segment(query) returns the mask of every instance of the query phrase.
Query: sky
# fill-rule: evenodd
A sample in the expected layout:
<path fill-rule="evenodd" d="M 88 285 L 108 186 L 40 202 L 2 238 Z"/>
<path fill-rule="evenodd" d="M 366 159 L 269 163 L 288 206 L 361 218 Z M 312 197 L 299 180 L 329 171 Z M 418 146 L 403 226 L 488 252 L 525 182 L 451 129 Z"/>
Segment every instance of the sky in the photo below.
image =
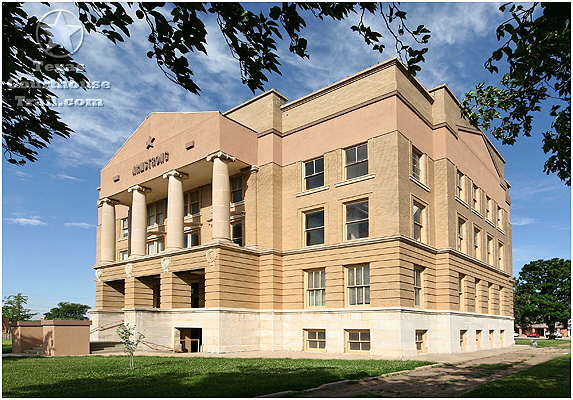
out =
<path fill-rule="evenodd" d="M 37 161 L 18 168 L 2 159 L 2 297 L 20 292 L 28 297 L 28 307 L 41 315 L 64 300 L 94 306 L 94 274 L 99 176 L 100 170 L 151 112 L 174 112 L 225 111 L 257 95 L 241 84 L 239 63 L 232 57 L 213 17 L 206 18 L 208 56 L 193 53 L 188 59 L 196 81 L 201 89 L 201 96 L 189 93 L 167 79 L 153 60 L 147 59 L 149 27 L 134 17 L 135 24 L 130 27 L 131 37 L 116 46 L 101 35 L 84 33 L 83 41 L 73 56 L 76 61 L 85 65 L 90 81 L 107 82 L 101 89 L 60 89 L 55 91 L 60 100 L 73 99 L 73 104 L 82 104 L 82 99 L 101 99 L 102 107 L 58 106 L 62 119 L 75 131 L 69 139 L 55 138 L 49 148 L 40 150 Z M 521 267 L 532 260 L 555 258 L 571 259 L 571 190 L 554 175 L 547 175 L 542 171 L 546 156 L 541 149 L 541 133 L 550 129 L 551 120 L 541 112 L 535 119 L 532 137 L 519 139 L 514 146 L 502 145 L 496 138 L 489 137 L 506 160 L 506 178 L 511 185 L 511 221 L 513 228 L 513 272 L 517 277 Z M 502 3 L 402 3 L 411 28 L 424 24 L 432 33 L 425 62 L 417 78 L 428 89 L 446 83 L 460 100 L 480 82 L 495 84 L 500 77 L 485 71 L 484 64 L 491 52 L 499 47 L 494 30 L 505 18 L 497 9 Z M 359 15 L 343 21 L 320 20 L 306 14 L 307 27 L 301 33 L 308 41 L 309 60 L 288 53 L 288 43 L 278 43 L 282 75 L 271 74 L 264 90 L 274 88 L 291 100 L 296 99 L 396 55 L 392 41 L 385 36 L 386 50 L 381 54 L 371 50 L 350 27 L 358 22 Z M 37 3 L 26 3 L 23 9 L 39 18 L 53 10 L 68 10 L 77 15 L 72 3 L 52 3 L 50 7 Z M 382 21 L 366 15 L 365 22 L 382 31 Z M 248 3 L 245 8 L 253 10 L 264 8 L 266 4 Z M 58 13 L 53 13 L 44 20 L 52 25 Z M 67 25 L 74 25 L 72 16 L 65 13 Z"/>

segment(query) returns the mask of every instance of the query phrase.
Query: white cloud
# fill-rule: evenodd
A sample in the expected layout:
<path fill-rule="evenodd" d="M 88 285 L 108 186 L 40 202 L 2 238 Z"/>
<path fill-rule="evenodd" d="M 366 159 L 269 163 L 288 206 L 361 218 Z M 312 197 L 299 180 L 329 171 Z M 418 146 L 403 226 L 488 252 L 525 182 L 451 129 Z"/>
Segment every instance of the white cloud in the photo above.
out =
<path fill-rule="evenodd" d="M 39 219 L 39 217 L 33 217 L 31 218 L 5 218 L 5 220 L 12 224 L 26 226 L 26 225 L 35 226 L 47 225 L 47 224 Z"/>
<path fill-rule="evenodd" d="M 73 222 L 67 222 L 63 224 L 63 225 L 67 227 L 73 227 L 87 229 L 94 227 L 94 225 L 86 223 L 80 222 L 81 223 Z"/>
<path fill-rule="evenodd" d="M 61 173 L 56 175 L 48 174 L 48 175 L 55 179 L 64 180 L 68 180 L 80 182 L 84 182 L 84 180 L 79 178 L 78 178 L 68 175 Z"/>
<path fill-rule="evenodd" d="M 15 169 L 13 170 L 16 175 L 25 180 L 32 177 L 33 176 L 29 174 L 24 172 L 17 169 Z"/>
<path fill-rule="evenodd" d="M 512 217 L 511 220 L 511 224 L 514 226 L 519 226 L 537 223 L 538 222 L 534 219 L 527 217 L 522 217 L 518 216 L 516 217 Z"/>

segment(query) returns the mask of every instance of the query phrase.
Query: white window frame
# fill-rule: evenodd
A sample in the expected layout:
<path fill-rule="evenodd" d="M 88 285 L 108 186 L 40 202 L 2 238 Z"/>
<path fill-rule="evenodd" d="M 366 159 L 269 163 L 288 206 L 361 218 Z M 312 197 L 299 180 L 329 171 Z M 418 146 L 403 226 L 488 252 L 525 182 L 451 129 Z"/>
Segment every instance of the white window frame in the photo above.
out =
<path fill-rule="evenodd" d="M 488 264 L 493 266 L 494 264 L 494 239 L 491 235 L 487 235 L 487 241 L 486 245 L 487 249 L 487 262 Z"/>
<path fill-rule="evenodd" d="M 195 190 L 191 191 L 184 194 L 184 216 L 196 215 L 200 213 L 200 201 L 201 197 L 199 188 Z M 193 212 L 193 207 L 196 203 L 197 212 Z M 192 197 L 196 194 L 196 199 Z"/>
<path fill-rule="evenodd" d="M 125 238 L 129 237 L 129 220 L 127 217 L 121 219 L 121 229 L 122 235 L 121 233 L 121 238 Z"/>
<path fill-rule="evenodd" d="M 482 260 L 481 241 L 482 231 L 478 226 L 474 225 L 473 230 L 473 237 L 474 257 L 479 260 Z"/>
<path fill-rule="evenodd" d="M 183 247 L 185 248 L 189 248 L 194 247 L 200 245 L 200 233 L 198 229 L 196 229 L 184 233 L 184 242 Z M 192 242 L 192 238 L 195 234 L 197 237 L 197 244 L 193 245 Z"/>
<path fill-rule="evenodd" d="M 165 242 L 163 237 L 147 241 L 147 246 L 146 251 L 147 255 L 151 255 L 158 254 L 164 251 L 165 251 Z M 150 251 L 152 250 L 153 252 Z"/>
<path fill-rule="evenodd" d="M 466 225 L 467 221 L 463 218 L 460 216 L 458 216 L 457 233 L 457 250 L 463 253 L 465 253 L 466 248 L 467 244 L 465 239 L 466 235 Z"/>
<path fill-rule="evenodd" d="M 480 190 L 478 186 L 474 183 L 472 183 L 472 206 L 473 210 L 474 210 L 481 214 L 480 199 Z"/>
<path fill-rule="evenodd" d="M 423 307 L 424 302 L 423 295 L 424 295 L 423 290 L 423 268 L 418 266 L 414 266 L 413 270 L 414 284 L 414 307 Z"/>
<path fill-rule="evenodd" d="M 325 243 L 325 238 L 326 234 L 325 227 L 326 220 L 325 215 L 325 208 L 318 208 L 320 209 L 315 209 L 303 212 L 303 238 L 304 246 L 313 246 L 323 244 Z M 323 225 L 309 228 L 308 225 L 308 218 L 311 214 L 322 212 Z M 314 231 L 318 231 L 322 229 L 322 242 L 320 243 L 308 244 L 308 234 Z"/>
<path fill-rule="evenodd" d="M 306 301 L 307 307 L 311 308 L 321 307 L 325 307 L 326 303 L 325 298 L 325 287 L 326 289 L 325 280 L 325 268 L 317 269 L 306 271 Z M 317 304 L 317 299 L 320 299 L 320 304 Z"/>
<path fill-rule="evenodd" d="M 415 333 L 415 342 L 417 353 L 418 354 L 427 353 L 427 330 L 416 330 Z"/>
<path fill-rule="evenodd" d="M 345 330 L 346 351 L 349 353 L 369 353 L 371 349 L 371 345 L 372 339 L 370 334 L 370 330 L 353 329 L 351 330 Z M 353 344 L 358 345 L 359 349 L 351 349 Z M 358 334 L 358 337 L 355 335 Z"/>
<path fill-rule="evenodd" d="M 426 206 L 419 202 L 414 200 L 412 204 L 412 239 L 425 243 L 426 241 L 426 233 L 424 228 L 425 218 L 425 212 Z M 416 235 L 416 228 L 420 229 L 419 230 L 419 236 Z M 418 215 L 418 220 L 416 219 L 416 215 Z M 418 213 L 415 212 L 418 211 Z"/>
<path fill-rule="evenodd" d="M 350 307 L 359 307 L 370 306 L 371 302 L 370 295 L 370 268 L 369 264 L 363 264 L 359 265 L 347 266 L 345 271 L 346 281 L 347 305 Z M 354 302 L 352 299 L 354 296 Z"/>
<path fill-rule="evenodd" d="M 315 351 L 322 352 L 326 351 L 326 329 L 304 329 L 305 343 L 305 351 Z M 313 344 L 316 344 L 316 347 L 313 347 Z"/>
<path fill-rule="evenodd" d="M 411 160 L 412 164 L 411 173 L 412 178 L 422 183 L 424 178 L 422 162 L 423 158 L 423 153 L 417 149 L 412 145 L 411 149 L 412 155 Z"/>
<path fill-rule="evenodd" d="M 165 200 L 161 200 L 147 205 L 147 226 L 149 227 L 153 226 L 162 225 L 165 223 L 166 209 L 166 204 Z M 161 205 L 162 211 L 158 211 L 158 205 Z M 160 218 L 159 217 L 161 214 L 161 222 L 159 222 Z M 151 223 L 151 218 L 153 218 L 153 223 Z"/>
<path fill-rule="evenodd" d="M 463 311 L 465 307 L 464 294 L 464 285 L 465 275 L 464 275 L 460 273 L 458 276 L 458 293 L 459 311 Z"/>
<path fill-rule="evenodd" d="M 502 270 L 504 270 L 505 266 L 504 244 L 500 241 L 498 241 L 498 246 L 497 250 L 498 254 L 498 258 L 497 267 Z"/>
<path fill-rule="evenodd" d="M 363 143 L 346 149 L 344 154 L 345 158 L 345 176 L 347 180 L 350 179 L 359 178 L 357 177 L 368 175 L 369 171 L 368 164 L 368 143 Z M 348 177 L 348 171 L 349 167 L 355 166 L 364 163 L 366 164 L 366 172 L 360 175 L 354 176 L 351 178 Z M 358 159 L 358 149 L 363 146 L 367 147 L 366 148 L 366 158 Z M 353 152 L 354 154 L 354 161 L 349 162 L 349 155 Z"/>
<path fill-rule="evenodd" d="M 361 239 L 370 237 L 370 223 L 369 218 L 370 214 L 369 199 L 361 199 L 361 200 L 349 202 L 344 204 L 344 228 L 345 240 L 347 241 Z M 367 207 L 368 216 L 365 218 L 349 221 L 348 220 L 348 206 L 353 206 L 361 203 L 366 203 Z M 353 238 L 349 238 L 349 234 L 348 229 L 349 226 L 359 224 L 363 224 L 365 221 L 367 225 L 368 231 L 367 236 L 361 236 Z"/>
<path fill-rule="evenodd" d="M 245 245 L 244 238 L 244 222 L 241 218 L 237 220 L 231 222 L 231 241 L 236 244 L 237 244 L 242 247 Z M 236 226 L 237 225 L 241 225 L 241 236 L 239 237 L 235 235 L 235 231 L 234 226 Z"/>
<path fill-rule="evenodd" d="M 233 203 L 234 204 L 244 200 L 243 185 L 243 177 L 242 175 L 237 177 L 231 178 L 231 203 Z M 235 195 L 236 193 L 240 193 L 240 199 L 238 200 L 235 199 Z"/>
<path fill-rule="evenodd" d="M 324 186 L 324 157 L 322 156 L 317 158 L 304 162 L 303 166 L 304 184 L 304 190 L 309 190 L 318 188 Z M 309 187 L 309 179 L 316 177 L 322 175 L 322 185 L 311 187 Z M 322 160 L 322 171 L 317 172 L 316 164 L 317 160 Z M 312 173 L 307 175 L 307 165 L 311 165 L 312 162 Z"/>
<path fill-rule="evenodd" d="M 465 182 L 464 177 L 465 175 L 459 170 L 457 170 L 456 175 L 456 196 L 460 199 L 465 201 L 464 196 L 465 193 L 464 188 L 464 184 Z"/>

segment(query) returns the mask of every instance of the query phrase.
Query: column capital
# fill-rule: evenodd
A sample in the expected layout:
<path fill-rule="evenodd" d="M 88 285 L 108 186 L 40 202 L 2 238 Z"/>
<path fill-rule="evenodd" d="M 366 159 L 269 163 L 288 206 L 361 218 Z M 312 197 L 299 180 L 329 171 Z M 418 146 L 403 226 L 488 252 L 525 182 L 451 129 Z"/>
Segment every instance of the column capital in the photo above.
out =
<path fill-rule="evenodd" d="M 188 179 L 189 177 L 189 175 L 178 171 L 174 169 L 164 173 L 163 175 L 163 179 L 167 179 L 172 176 L 178 178 L 182 180 Z"/>
<path fill-rule="evenodd" d="M 119 201 L 114 199 L 108 198 L 107 197 L 98 200 L 97 205 L 99 207 L 103 206 L 105 204 L 113 205 L 114 206 L 120 203 Z"/>
<path fill-rule="evenodd" d="M 220 151 L 218 151 L 211 154 L 210 154 L 206 157 L 206 161 L 213 161 L 213 159 L 218 158 L 222 160 L 223 161 L 228 161 L 233 162 L 237 159 L 227 153 Z"/>
<path fill-rule="evenodd" d="M 133 185 L 127 189 L 129 193 L 131 193 L 135 191 L 140 191 L 146 193 L 152 192 L 151 191 L 151 189 L 149 188 L 138 185 Z"/>

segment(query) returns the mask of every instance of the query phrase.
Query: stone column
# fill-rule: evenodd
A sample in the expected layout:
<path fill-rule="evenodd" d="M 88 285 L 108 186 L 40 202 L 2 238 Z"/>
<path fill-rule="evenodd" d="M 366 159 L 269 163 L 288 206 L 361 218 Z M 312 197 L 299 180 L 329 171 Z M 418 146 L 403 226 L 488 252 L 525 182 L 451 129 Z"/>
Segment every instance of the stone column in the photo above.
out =
<path fill-rule="evenodd" d="M 131 215 L 132 219 L 131 224 L 131 252 L 130 256 L 140 257 L 146 255 L 147 229 L 147 210 L 146 193 L 152 190 L 138 185 L 134 185 L 127 190 L 132 193 L 132 198 Z"/>
<path fill-rule="evenodd" d="M 102 207 L 101 236 L 100 261 L 102 263 L 115 261 L 116 255 L 116 229 L 115 225 L 116 221 L 115 216 L 115 205 L 119 203 L 117 200 L 106 198 L 98 200 L 98 207 Z"/>
<path fill-rule="evenodd" d="M 206 161 L 213 161 L 212 194 L 212 220 L 213 228 L 212 241 L 230 241 L 230 186 L 228 162 L 234 162 L 236 158 L 220 151 L 206 157 Z"/>
<path fill-rule="evenodd" d="M 184 213 L 183 180 L 188 178 L 187 174 L 181 173 L 175 170 L 171 170 L 163 174 L 163 178 L 168 180 L 168 195 L 166 237 L 166 250 L 173 250 L 183 248 L 184 218 L 183 211 Z"/>

